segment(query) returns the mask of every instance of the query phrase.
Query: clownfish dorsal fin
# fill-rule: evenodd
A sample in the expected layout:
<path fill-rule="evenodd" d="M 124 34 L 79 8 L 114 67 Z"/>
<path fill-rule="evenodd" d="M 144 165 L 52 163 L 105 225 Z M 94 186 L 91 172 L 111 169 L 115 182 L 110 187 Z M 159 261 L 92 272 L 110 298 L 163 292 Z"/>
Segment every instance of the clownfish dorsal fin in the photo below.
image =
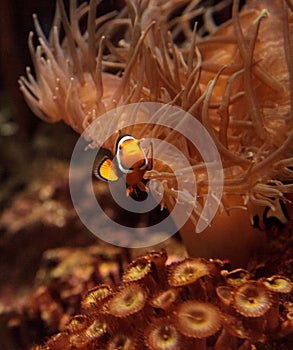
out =
<path fill-rule="evenodd" d="M 105 181 L 113 182 L 118 180 L 119 178 L 116 171 L 115 167 L 112 160 L 107 156 L 105 156 L 98 165 L 94 171 L 94 175 L 99 178 Z"/>
<path fill-rule="evenodd" d="M 146 158 L 147 156 L 147 170 L 152 170 L 153 166 L 153 144 L 154 143 L 150 142 L 147 153 Z"/>

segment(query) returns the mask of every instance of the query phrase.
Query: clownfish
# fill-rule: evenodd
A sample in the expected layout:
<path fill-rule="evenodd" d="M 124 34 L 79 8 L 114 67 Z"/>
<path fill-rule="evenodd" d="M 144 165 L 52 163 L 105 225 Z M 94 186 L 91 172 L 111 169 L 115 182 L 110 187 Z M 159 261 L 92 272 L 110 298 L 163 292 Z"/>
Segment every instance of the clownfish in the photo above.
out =
<path fill-rule="evenodd" d="M 288 221 L 292 220 L 289 209 L 290 207 L 288 204 L 286 207 L 285 202 L 278 198 L 274 200 L 275 211 L 274 209 L 273 211 L 270 207 L 266 207 L 263 211 L 262 215 L 257 214 L 255 215 L 251 218 L 252 224 L 252 226 L 262 231 L 265 231 L 267 227 L 270 227 L 270 225 L 282 226 L 287 225 Z M 291 203 L 290 199 L 288 203 Z"/>
<path fill-rule="evenodd" d="M 126 194 L 128 197 L 132 192 L 136 193 L 136 188 L 144 192 L 148 191 L 146 185 L 142 182 L 145 172 L 151 170 L 153 165 L 153 150 L 152 143 L 150 143 L 147 153 L 144 152 L 140 145 L 140 141 L 129 135 L 123 135 L 117 138 L 116 145 L 115 156 L 109 157 L 110 156 L 105 156 L 94 170 L 94 175 L 98 178 L 110 182 L 115 182 L 123 176 L 127 185 Z"/>

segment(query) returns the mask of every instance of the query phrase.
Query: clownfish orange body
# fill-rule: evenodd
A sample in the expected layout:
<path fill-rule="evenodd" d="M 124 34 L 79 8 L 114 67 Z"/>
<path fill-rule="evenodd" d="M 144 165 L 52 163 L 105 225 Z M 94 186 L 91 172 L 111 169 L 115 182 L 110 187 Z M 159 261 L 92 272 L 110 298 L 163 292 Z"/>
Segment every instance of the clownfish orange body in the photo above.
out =
<path fill-rule="evenodd" d="M 138 140 L 129 135 L 125 135 L 119 137 L 116 143 L 116 154 L 112 158 L 105 156 L 98 165 L 94 171 L 94 175 L 102 180 L 111 182 L 116 181 L 124 175 L 127 187 L 126 194 L 128 197 L 132 192 L 136 192 L 136 187 L 145 192 L 149 191 L 146 186 L 142 181 L 145 172 L 152 169 L 153 163 L 153 155 L 152 142 L 150 145 L 147 154 L 142 149 Z"/>

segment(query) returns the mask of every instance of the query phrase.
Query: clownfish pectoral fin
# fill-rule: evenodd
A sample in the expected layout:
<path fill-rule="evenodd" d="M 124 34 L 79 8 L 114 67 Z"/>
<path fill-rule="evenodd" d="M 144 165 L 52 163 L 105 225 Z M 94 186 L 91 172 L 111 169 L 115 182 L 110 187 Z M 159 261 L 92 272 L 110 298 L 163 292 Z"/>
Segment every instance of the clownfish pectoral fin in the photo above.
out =
<path fill-rule="evenodd" d="M 153 166 L 153 145 L 151 141 L 147 152 L 146 158 L 147 156 L 147 170 L 152 170 Z"/>
<path fill-rule="evenodd" d="M 129 185 L 126 189 L 126 197 L 128 197 L 134 192 L 136 195 L 136 191 L 132 185 Z"/>
<path fill-rule="evenodd" d="M 94 175 L 99 178 L 105 181 L 111 181 L 109 182 L 117 181 L 119 178 L 115 169 L 115 167 L 112 161 L 108 156 L 104 157 L 98 165 L 94 172 Z"/>
<path fill-rule="evenodd" d="M 137 183 L 137 187 L 138 187 L 140 191 L 145 192 L 149 192 L 149 190 L 145 184 L 141 181 Z"/>

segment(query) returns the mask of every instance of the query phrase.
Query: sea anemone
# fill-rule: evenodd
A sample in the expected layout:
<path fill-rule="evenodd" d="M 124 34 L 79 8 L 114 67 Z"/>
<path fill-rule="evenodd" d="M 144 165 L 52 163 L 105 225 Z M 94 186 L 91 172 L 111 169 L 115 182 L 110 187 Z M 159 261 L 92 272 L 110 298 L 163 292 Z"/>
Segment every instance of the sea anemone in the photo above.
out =
<path fill-rule="evenodd" d="M 169 288 L 169 289 L 161 291 L 153 295 L 153 296 L 149 301 L 150 305 L 155 308 L 166 310 L 172 308 L 173 304 L 174 305 L 176 300 L 179 295 L 180 294 L 178 289 L 176 288 Z"/>
<path fill-rule="evenodd" d="M 171 322 L 169 318 L 164 319 L 157 319 L 153 324 L 149 326 L 145 333 L 145 342 L 149 350 L 175 350 L 179 348 L 183 348 L 184 344 L 182 337 L 176 328 L 176 326 Z"/>
<path fill-rule="evenodd" d="M 72 318 L 68 324 L 67 327 L 68 332 L 71 333 L 77 333 L 83 330 L 87 327 L 88 323 L 88 318 L 84 315 L 78 315 L 74 317 L 72 317 Z"/>
<path fill-rule="evenodd" d="M 266 288 L 273 292 L 280 293 L 290 293 L 292 289 L 292 285 L 291 281 L 287 278 L 283 276 L 271 276 L 273 277 L 264 278 L 259 280 L 266 286 Z"/>
<path fill-rule="evenodd" d="M 87 292 L 89 293 L 83 299 L 82 303 L 82 307 L 85 309 L 93 307 L 93 306 L 97 308 L 101 303 L 105 301 L 105 299 L 111 295 L 111 287 L 107 285 L 104 284 L 100 285 Z"/>
<path fill-rule="evenodd" d="M 88 339 L 95 340 L 102 336 L 106 333 L 107 329 L 107 324 L 97 318 L 95 318 L 85 331 L 85 335 Z"/>
<path fill-rule="evenodd" d="M 233 299 L 233 289 L 231 286 L 221 285 L 222 286 L 218 286 L 216 289 L 217 296 L 221 302 L 223 306 L 227 306 L 229 309 Z"/>
<path fill-rule="evenodd" d="M 114 350 L 118 349 L 125 350 L 135 350 L 137 349 L 135 340 L 133 338 L 131 335 L 119 334 L 117 334 L 109 343 L 107 346 L 107 350 Z"/>
<path fill-rule="evenodd" d="M 272 304 L 270 308 L 267 313 L 267 322 L 266 327 L 268 331 L 277 329 L 280 325 L 280 321 L 277 316 L 279 310 L 279 306 L 280 294 L 286 294 L 290 293 L 292 289 L 292 285 L 291 281 L 283 276 L 270 276 L 272 277 L 262 278 L 258 281 L 262 282 L 271 293 L 272 299 Z"/>
<path fill-rule="evenodd" d="M 128 267 L 128 268 L 124 273 L 122 279 L 124 282 L 131 281 L 137 281 L 143 279 L 151 270 L 151 260 L 144 257 L 141 258 L 136 260 Z"/>
<path fill-rule="evenodd" d="M 293 330 L 293 314 L 292 312 L 288 312 L 286 316 L 286 318 L 283 322 L 281 326 L 281 332 L 279 332 L 283 335 L 287 335 L 292 334 Z"/>
<path fill-rule="evenodd" d="M 106 306 L 107 312 L 116 317 L 126 317 L 133 314 L 137 312 L 142 308 L 143 308 L 146 301 L 147 296 L 145 290 L 139 285 L 135 283 L 127 283 L 110 299 Z"/>
<path fill-rule="evenodd" d="M 238 287 L 235 291 L 234 298 L 234 306 L 237 311 L 241 314 L 247 317 L 258 317 L 263 315 L 270 307 L 272 302 L 271 297 L 269 292 L 262 284 L 255 282 L 247 282 Z"/>
<path fill-rule="evenodd" d="M 224 171 L 224 191 L 214 223 L 201 237 L 193 235 L 195 224 L 207 199 L 209 189 L 205 164 L 184 136 L 175 134 L 154 126 L 125 128 L 123 132 L 130 132 L 136 139 L 145 136 L 165 140 L 177 147 L 190 163 L 197 180 L 197 193 L 182 192 L 182 196 L 188 201 L 190 197 L 196 197 L 196 204 L 188 222 L 180 231 L 190 253 L 207 257 L 214 256 L 231 258 L 236 262 L 244 263 L 261 239 L 249 231 L 249 217 L 247 210 L 267 206 L 275 210 L 275 198 L 284 200 L 284 193 L 292 192 L 292 151 L 293 137 L 292 106 L 293 94 L 292 81 L 293 77 L 292 66 L 293 58 L 291 33 L 292 19 L 292 9 L 284 0 L 248 0 L 239 12 L 239 0 L 233 1 L 232 19 L 217 27 L 212 19 L 213 7 L 205 14 L 206 9 L 197 1 L 184 0 L 128 1 L 126 6 L 119 14 L 111 12 L 96 19 L 96 1 L 92 0 L 77 7 L 74 0 L 70 1 L 68 18 L 62 0 L 58 0 L 53 26 L 47 40 L 35 15 L 34 21 L 39 43 L 36 49 L 33 44 L 33 33 L 29 37 L 29 45 L 35 70 L 35 78 L 28 67 L 26 77 L 20 77 L 20 87 L 27 102 L 36 115 L 48 122 L 55 122 L 62 119 L 80 134 L 105 112 L 136 102 L 158 102 L 179 107 L 188 112 L 202 124 L 211 136 L 221 157 Z M 153 170 L 145 174 L 145 179 L 159 181 L 164 192 L 161 205 L 172 211 L 178 197 L 178 190 L 170 166 L 155 160 Z M 114 141 L 128 114 L 121 113 L 116 132 L 102 145 L 114 152 Z M 93 146 L 99 146 L 104 130 L 96 127 L 86 136 Z M 201 37 L 193 24 L 198 15 L 204 15 L 204 27 L 208 35 Z M 149 117 L 140 112 L 132 117 L 135 123 L 140 124 Z M 240 235 L 245 243 L 240 247 L 237 239 L 230 240 L 232 230 Z M 82 26 L 83 20 L 87 18 L 87 27 Z M 218 235 L 210 233 L 216 228 Z"/>
<path fill-rule="evenodd" d="M 176 313 L 176 324 L 181 333 L 189 337 L 198 338 L 205 338 L 212 335 L 221 328 L 221 315 L 218 309 L 214 306 L 210 304 L 196 301 L 189 301 L 181 304 Z"/>
<path fill-rule="evenodd" d="M 222 273 L 222 277 L 223 275 L 228 284 L 236 286 L 236 285 L 241 284 L 249 280 L 250 276 L 249 272 L 246 270 L 240 268 L 229 272 L 224 270 Z"/>
<path fill-rule="evenodd" d="M 196 282 L 200 277 L 206 276 L 210 274 L 210 270 L 209 263 L 205 259 L 197 258 L 190 258 L 183 261 L 174 263 L 170 267 L 168 280 L 170 285 L 178 287 L 179 286 L 183 286 L 192 283 Z"/>

